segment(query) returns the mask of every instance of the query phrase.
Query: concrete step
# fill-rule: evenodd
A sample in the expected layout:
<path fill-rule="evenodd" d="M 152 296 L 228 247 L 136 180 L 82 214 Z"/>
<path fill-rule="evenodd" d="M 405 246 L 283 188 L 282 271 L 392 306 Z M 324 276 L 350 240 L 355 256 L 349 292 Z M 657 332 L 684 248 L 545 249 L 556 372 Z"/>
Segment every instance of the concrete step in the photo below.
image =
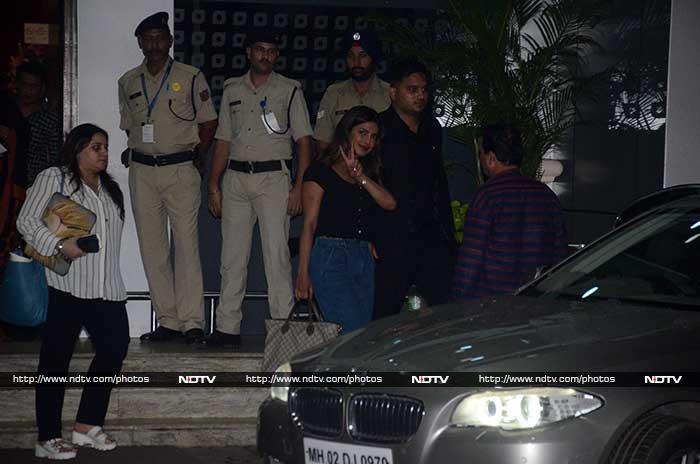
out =
<path fill-rule="evenodd" d="M 118 419 L 106 421 L 105 428 L 117 441 L 119 446 L 173 446 L 185 448 L 199 447 L 247 446 L 255 444 L 256 424 L 255 419 L 223 418 L 196 419 L 190 418 L 171 418 L 167 419 Z M 34 422 L 22 421 L 24 422 L 0 422 L 0 449 L 13 448 L 33 448 L 37 438 L 37 431 Z M 64 423 L 63 436 L 70 439 L 73 422 Z"/>
<path fill-rule="evenodd" d="M 105 426 L 124 446 L 233 446 L 254 444 L 257 408 L 269 392 L 266 388 L 180 387 L 168 388 L 117 387 L 113 389 Z M 228 349 L 214 350 L 199 350 L 180 343 L 154 344 L 143 344 L 133 339 L 121 373 L 143 373 L 170 372 L 179 373 L 258 372 L 262 359 L 261 346 L 254 352 Z M 34 388 L 0 388 L 0 448 L 32 448 L 36 439 Z M 10 373 L 35 373 L 38 362 L 39 343 L 29 344 L 8 344 L 0 347 L 0 371 Z M 89 342 L 81 341 L 77 346 L 69 368 L 70 373 L 86 373 L 93 356 Z M 75 420 L 82 388 L 68 388 L 66 392 L 62 417 L 68 431 Z"/>
<path fill-rule="evenodd" d="M 195 418 L 256 418 L 257 408 L 267 395 L 269 390 L 265 388 L 202 388 L 172 387 L 174 388 L 113 388 L 106 420 L 118 419 L 141 418 L 145 419 L 186 417 Z M 3 421 L 32 421 L 35 417 L 35 394 L 33 389 L 0 389 L 0 410 L 2 414 L 1 425 Z M 66 421 L 72 420 L 76 417 L 82 389 L 72 388 L 66 390 L 62 417 Z"/>
<path fill-rule="evenodd" d="M 200 350 L 193 349 L 186 351 L 174 352 L 153 352 L 131 349 L 123 363 L 122 372 L 221 372 L 225 371 L 242 372 L 259 372 L 263 354 L 246 352 Z M 0 370 L 4 372 L 15 372 L 32 373 L 36 372 L 39 357 L 38 353 L 23 353 L 21 354 L 0 354 Z M 81 352 L 74 354 L 69 368 L 69 372 L 86 373 L 94 354 L 90 352 Z"/>

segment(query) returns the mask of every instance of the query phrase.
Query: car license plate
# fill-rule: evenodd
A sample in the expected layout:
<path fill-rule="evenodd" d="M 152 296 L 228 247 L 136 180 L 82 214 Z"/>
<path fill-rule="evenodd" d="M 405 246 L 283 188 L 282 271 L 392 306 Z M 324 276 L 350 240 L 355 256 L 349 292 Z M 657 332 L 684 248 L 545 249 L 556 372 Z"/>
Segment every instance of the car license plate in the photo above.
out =
<path fill-rule="evenodd" d="M 303 439 L 306 464 L 393 464 L 392 450 L 388 448 L 371 447 L 326 441 L 309 438 Z"/>

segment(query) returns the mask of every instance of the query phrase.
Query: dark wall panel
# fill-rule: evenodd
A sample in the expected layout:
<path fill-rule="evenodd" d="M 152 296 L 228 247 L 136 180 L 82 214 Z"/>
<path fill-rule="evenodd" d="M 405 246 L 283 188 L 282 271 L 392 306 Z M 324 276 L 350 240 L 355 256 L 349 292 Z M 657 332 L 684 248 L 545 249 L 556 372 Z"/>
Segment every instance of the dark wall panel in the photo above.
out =
<path fill-rule="evenodd" d="M 666 109 L 666 86 L 670 29 L 670 0 L 616 0 L 610 2 L 609 17 L 600 24 L 600 40 L 604 51 L 590 57 L 588 65 L 591 71 L 607 71 L 595 87 L 594 99 L 579 103 L 584 122 L 572 130 L 572 141 L 566 151 L 569 159 L 565 161 L 565 173 L 559 180 L 566 189 L 560 197 L 572 216 L 572 241 L 589 242 L 608 230 L 616 214 L 632 200 L 662 187 L 663 175 Z"/>

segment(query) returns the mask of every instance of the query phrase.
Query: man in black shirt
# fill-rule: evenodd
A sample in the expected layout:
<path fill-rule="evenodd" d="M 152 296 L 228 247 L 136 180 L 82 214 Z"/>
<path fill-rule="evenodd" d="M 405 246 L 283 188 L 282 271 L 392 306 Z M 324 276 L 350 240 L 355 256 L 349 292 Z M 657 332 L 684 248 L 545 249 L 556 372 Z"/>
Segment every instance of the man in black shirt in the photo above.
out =
<path fill-rule="evenodd" d="M 393 105 L 379 116 L 386 134 L 383 141 L 381 181 L 394 196 L 398 205 L 395 211 L 382 213 L 375 242 L 379 257 L 375 272 L 374 319 L 396 314 L 400 311 L 410 285 L 416 285 L 419 294 L 431 305 L 447 303 L 456 247 L 447 181 L 442 159 L 442 136 L 441 127 L 428 108 L 427 80 L 428 73 L 424 65 L 413 60 L 395 63 L 390 72 L 390 97 Z"/>

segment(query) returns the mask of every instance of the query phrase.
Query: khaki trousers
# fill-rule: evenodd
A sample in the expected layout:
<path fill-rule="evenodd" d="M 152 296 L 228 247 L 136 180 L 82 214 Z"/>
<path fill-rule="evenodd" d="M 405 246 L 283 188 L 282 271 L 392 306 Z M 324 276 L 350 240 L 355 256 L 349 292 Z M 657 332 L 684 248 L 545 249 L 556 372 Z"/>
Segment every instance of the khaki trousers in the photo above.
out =
<path fill-rule="evenodd" d="M 290 187 L 290 178 L 287 171 L 277 171 L 251 174 L 227 170 L 222 181 L 222 243 L 221 266 L 221 298 L 216 314 L 218 331 L 230 334 L 240 334 L 241 307 L 246 288 L 248 266 L 255 223 L 259 222 L 270 313 L 272 318 L 285 318 L 294 305 L 292 286 L 291 264 L 288 244 L 289 226 L 290 219 L 287 213 L 287 205 Z"/>
<path fill-rule="evenodd" d="M 198 238 L 198 214 L 201 202 L 200 175 L 191 162 L 165 166 L 148 166 L 132 161 L 129 171 L 129 183 L 133 211 L 141 255 L 158 324 L 173 330 L 186 331 L 190 329 L 203 327 L 203 285 Z M 174 252 L 174 267 L 170 255 L 168 219 L 171 227 Z"/>

